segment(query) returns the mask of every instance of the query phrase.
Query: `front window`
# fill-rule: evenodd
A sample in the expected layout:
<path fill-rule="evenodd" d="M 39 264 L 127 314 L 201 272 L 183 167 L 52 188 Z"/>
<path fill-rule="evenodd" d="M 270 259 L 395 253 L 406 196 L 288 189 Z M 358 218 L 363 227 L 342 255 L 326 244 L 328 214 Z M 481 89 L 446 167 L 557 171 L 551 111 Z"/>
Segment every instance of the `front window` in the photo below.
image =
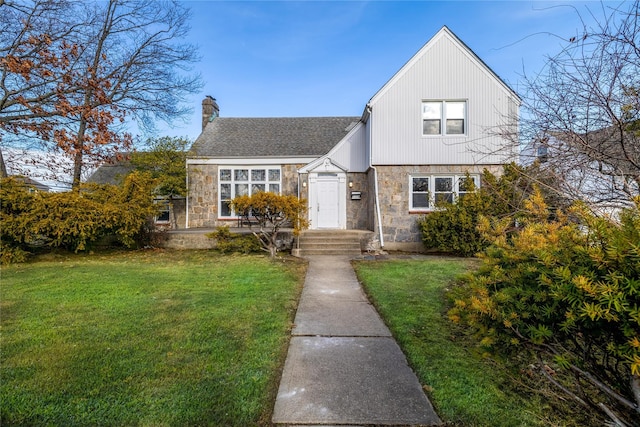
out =
<path fill-rule="evenodd" d="M 429 211 L 434 209 L 437 204 L 442 203 L 452 203 L 464 197 L 478 187 L 479 183 L 479 176 L 475 175 L 468 176 L 462 175 L 441 176 L 439 175 L 415 175 L 410 177 L 410 185 L 411 189 L 409 210 L 414 211 Z"/>
<path fill-rule="evenodd" d="M 466 131 L 466 101 L 423 101 L 422 107 L 423 135 L 464 135 Z"/>
<path fill-rule="evenodd" d="M 219 217 L 224 218 L 231 218 L 236 216 L 230 205 L 232 199 L 238 196 L 245 195 L 252 195 L 258 192 L 268 191 L 280 194 L 281 184 L 281 171 L 279 167 L 226 167 L 219 169 Z"/>

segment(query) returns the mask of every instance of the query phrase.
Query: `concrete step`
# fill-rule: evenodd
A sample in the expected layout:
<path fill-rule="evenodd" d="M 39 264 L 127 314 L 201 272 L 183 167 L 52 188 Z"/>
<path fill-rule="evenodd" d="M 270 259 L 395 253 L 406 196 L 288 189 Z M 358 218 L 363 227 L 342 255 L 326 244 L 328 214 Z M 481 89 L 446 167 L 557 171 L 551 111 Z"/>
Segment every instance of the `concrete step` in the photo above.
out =
<path fill-rule="evenodd" d="M 356 256 L 361 254 L 361 239 L 362 233 L 357 231 L 341 230 L 309 230 L 302 233 L 299 237 L 299 242 L 298 246 L 300 256 L 317 255 L 349 255 Z"/>

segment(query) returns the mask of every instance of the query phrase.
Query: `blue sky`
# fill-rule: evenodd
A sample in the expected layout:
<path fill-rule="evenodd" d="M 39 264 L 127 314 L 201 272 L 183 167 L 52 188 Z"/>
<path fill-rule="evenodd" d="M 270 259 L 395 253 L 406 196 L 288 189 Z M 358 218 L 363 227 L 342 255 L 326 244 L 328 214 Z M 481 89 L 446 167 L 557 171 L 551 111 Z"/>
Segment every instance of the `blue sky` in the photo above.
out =
<path fill-rule="evenodd" d="M 385 82 L 443 26 L 447 26 L 516 91 L 521 91 L 522 74 L 535 75 L 544 64 L 544 57 L 558 52 L 563 41 L 573 36 L 583 26 L 576 10 L 588 24 L 592 14 L 601 15 L 603 4 L 599 2 L 497 1 L 326 1 L 312 2 L 290 1 L 201 1 L 184 1 L 193 12 L 189 41 L 199 46 L 202 59 L 195 67 L 205 82 L 202 92 L 188 99 L 195 110 L 186 123 L 174 128 L 161 127 L 161 134 L 184 136 L 195 139 L 200 132 L 200 102 L 206 94 L 216 98 L 224 117 L 359 116 L 367 102 Z M 620 4 L 620 2 L 605 2 L 603 6 Z"/>

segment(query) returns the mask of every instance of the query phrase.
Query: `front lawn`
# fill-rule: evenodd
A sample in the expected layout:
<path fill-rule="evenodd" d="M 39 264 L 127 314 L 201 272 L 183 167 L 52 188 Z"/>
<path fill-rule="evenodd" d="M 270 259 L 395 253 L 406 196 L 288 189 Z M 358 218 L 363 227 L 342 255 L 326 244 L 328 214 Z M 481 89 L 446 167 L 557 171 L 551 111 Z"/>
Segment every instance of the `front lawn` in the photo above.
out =
<path fill-rule="evenodd" d="M 288 342 L 294 312 L 304 277 L 304 264 L 294 260 L 272 262 L 265 256 L 221 256 L 209 251 L 141 251 L 106 255 L 50 256 L 30 263 L 3 267 L 0 292 L 0 425 L 63 425 L 68 426 L 107 425 L 190 426 L 194 425 L 229 426 L 268 425 Z"/>
<path fill-rule="evenodd" d="M 432 258 L 424 260 L 396 260 L 376 262 L 355 262 L 357 274 L 371 300 L 391 330 L 427 392 L 437 412 L 447 425 L 458 426 L 521 426 L 554 425 L 548 406 L 535 392 L 525 395 L 519 390 L 514 377 L 507 369 L 478 356 L 474 349 L 475 342 L 455 327 L 446 317 L 447 308 L 445 291 L 455 277 L 473 267 L 473 260 L 449 258 Z"/>

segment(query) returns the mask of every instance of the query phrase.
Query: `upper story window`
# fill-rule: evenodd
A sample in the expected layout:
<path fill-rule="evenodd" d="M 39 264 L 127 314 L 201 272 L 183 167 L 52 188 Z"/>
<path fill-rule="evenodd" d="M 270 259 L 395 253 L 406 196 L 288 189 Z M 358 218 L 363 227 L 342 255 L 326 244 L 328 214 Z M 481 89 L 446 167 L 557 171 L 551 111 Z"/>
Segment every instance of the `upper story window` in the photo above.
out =
<path fill-rule="evenodd" d="M 269 167 L 227 167 L 219 169 L 219 186 L 218 199 L 219 205 L 218 216 L 223 218 L 226 217 L 236 217 L 230 206 L 231 200 L 237 196 L 246 195 L 252 195 L 258 192 L 269 192 L 280 193 L 281 185 L 281 168 L 271 166 Z"/>
<path fill-rule="evenodd" d="M 434 209 L 438 203 L 452 203 L 462 198 L 467 194 L 479 186 L 479 175 L 472 175 L 468 177 L 464 175 L 414 175 L 410 177 L 410 186 L 411 190 L 409 207 L 411 211 L 429 211 Z"/>
<path fill-rule="evenodd" d="M 466 131 L 466 101 L 423 101 L 422 107 L 423 135 L 464 135 Z"/>

